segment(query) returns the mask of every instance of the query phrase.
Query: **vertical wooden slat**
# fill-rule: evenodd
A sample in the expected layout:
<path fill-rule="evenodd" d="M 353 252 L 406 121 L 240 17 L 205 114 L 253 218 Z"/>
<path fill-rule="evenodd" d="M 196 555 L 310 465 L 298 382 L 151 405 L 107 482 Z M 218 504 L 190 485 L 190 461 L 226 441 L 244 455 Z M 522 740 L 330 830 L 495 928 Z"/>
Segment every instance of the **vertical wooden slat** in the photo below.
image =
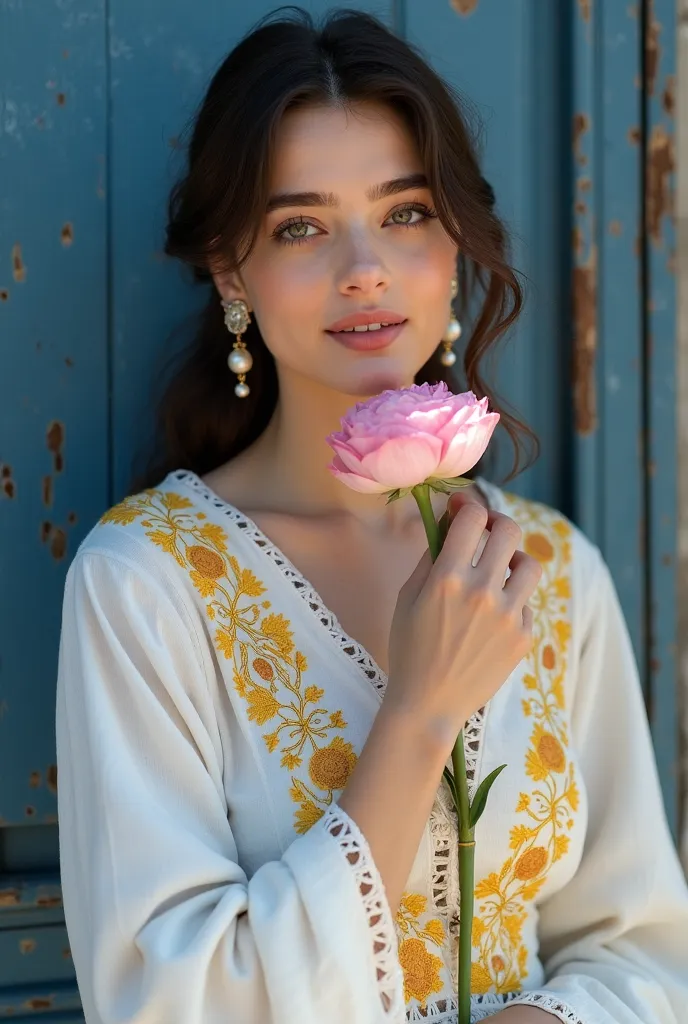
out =
<path fill-rule="evenodd" d="M 645 587 L 646 571 L 644 494 L 643 343 L 640 242 L 642 234 L 641 140 L 642 90 L 638 87 L 641 73 L 641 19 L 638 11 L 626 4 L 599 3 L 599 79 L 597 105 L 599 129 L 598 192 L 596 234 L 598 249 L 598 378 L 601 460 L 597 485 L 602 497 L 601 546 L 612 573 L 632 639 L 644 686 L 646 647 L 645 612 Z"/>
<path fill-rule="evenodd" d="M 646 328 L 648 521 L 650 718 L 663 788 L 672 828 L 677 835 L 678 817 L 678 689 L 676 647 L 676 368 L 675 231 L 673 221 L 673 199 L 675 160 L 675 0 L 646 0 L 644 7 L 645 43 L 645 264 L 647 299 Z"/>
<path fill-rule="evenodd" d="M 678 485 L 677 627 L 679 676 L 683 721 L 681 806 L 679 833 L 682 838 L 682 851 L 684 868 L 688 875 L 688 0 L 680 0 L 677 48 L 677 106 L 675 114 L 677 142 L 677 161 L 682 170 L 678 176 L 677 215 L 678 247 L 677 269 L 678 303 L 678 338 L 677 411 L 679 422 L 679 445 L 677 455 Z"/>
<path fill-rule="evenodd" d="M 62 593 L 66 568 L 83 534 L 105 506 L 107 470 L 106 423 L 106 157 L 105 18 L 101 0 L 77 0 L 68 4 L 26 0 L 0 5 L 0 333 L 0 495 L 0 824 L 32 825 L 56 822 L 54 727 L 54 692 Z"/>
<path fill-rule="evenodd" d="M 57 892 L 58 851 L 54 733 L 56 662 L 65 571 L 82 537 L 107 505 L 107 308 L 106 213 L 107 195 L 105 15 L 102 0 L 47 3 L 43 0 L 0 0 L 0 893 L 0 1017 L 76 1023 L 83 1020 Z M 44 871 L 43 884 L 28 898 L 26 881 Z"/>
<path fill-rule="evenodd" d="M 574 518 L 590 539 L 598 543 L 602 540 L 602 499 L 600 483 L 601 457 L 599 427 L 599 331 L 598 327 L 599 251 L 596 235 L 599 182 L 599 155 L 596 98 L 598 87 L 596 49 L 599 26 L 599 9 L 595 0 L 585 3 L 571 3 L 571 118 L 572 148 L 572 270 L 571 293 L 572 319 L 572 355 L 573 447 L 574 459 L 573 510 Z"/>
<path fill-rule="evenodd" d="M 572 295 L 573 317 L 573 413 L 575 518 L 587 535 L 599 545 L 611 569 L 629 629 L 645 687 L 645 578 L 642 299 L 639 255 L 642 230 L 641 193 L 641 27 L 639 14 L 630 6 L 592 1 L 572 5 L 573 257 Z"/>

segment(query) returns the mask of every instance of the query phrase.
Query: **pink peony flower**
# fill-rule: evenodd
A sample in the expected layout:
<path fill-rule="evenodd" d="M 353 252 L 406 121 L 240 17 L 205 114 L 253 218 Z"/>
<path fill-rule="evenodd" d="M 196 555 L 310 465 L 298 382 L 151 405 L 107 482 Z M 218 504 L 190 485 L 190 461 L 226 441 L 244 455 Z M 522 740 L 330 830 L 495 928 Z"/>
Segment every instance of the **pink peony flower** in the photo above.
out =
<path fill-rule="evenodd" d="M 341 431 L 330 435 L 326 440 L 336 453 L 328 469 L 352 489 L 366 493 L 382 493 L 414 487 L 425 482 L 454 480 L 467 472 L 481 459 L 499 419 L 499 414 L 488 411 L 487 397 L 479 401 L 472 392 L 454 395 L 444 383 L 415 385 L 405 389 L 386 391 L 352 408 L 341 421 Z"/>

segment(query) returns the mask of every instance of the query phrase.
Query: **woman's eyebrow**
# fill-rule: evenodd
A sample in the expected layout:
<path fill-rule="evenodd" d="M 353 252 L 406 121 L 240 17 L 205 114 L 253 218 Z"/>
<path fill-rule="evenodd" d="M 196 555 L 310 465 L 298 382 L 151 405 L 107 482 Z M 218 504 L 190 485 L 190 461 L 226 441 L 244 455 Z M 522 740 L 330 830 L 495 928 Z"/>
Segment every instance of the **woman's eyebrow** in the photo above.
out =
<path fill-rule="evenodd" d="M 279 208 L 297 206 L 338 208 L 340 204 L 339 199 L 333 193 L 311 192 L 294 192 L 292 193 L 280 193 L 273 196 L 268 201 L 266 210 L 267 214 Z M 371 187 L 366 192 L 366 196 L 372 203 L 399 193 L 414 189 L 425 189 L 429 187 L 426 175 L 418 173 L 396 178 Z"/>

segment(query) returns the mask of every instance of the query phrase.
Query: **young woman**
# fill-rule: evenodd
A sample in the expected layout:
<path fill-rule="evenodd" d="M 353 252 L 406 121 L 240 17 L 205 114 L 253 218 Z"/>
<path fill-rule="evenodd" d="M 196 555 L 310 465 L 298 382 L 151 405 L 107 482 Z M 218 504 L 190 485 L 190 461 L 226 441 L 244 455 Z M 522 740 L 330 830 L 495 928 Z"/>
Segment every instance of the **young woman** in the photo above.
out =
<path fill-rule="evenodd" d="M 418 509 L 410 498 L 393 503 L 349 490 L 328 473 L 327 437 L 351 404 L 385 390 L 450 378 L 450 300 L 476 281 L 482 301 L 453 389 L 488 393 L 480 377 L 481 357 L 517 316 L 521 297 L 489 186 L 483 181 L 462 115 L 446 87 L 415 52 L 365 15 L 345 12 L 316 30 L 304 16 L 265 23 L 234 50 L 216 73 L 195 124 L 187 174 L 171 198 L 167 252 L 191 265 L 208 290 L 208 304 L 195 344 L 163 403 L 163 452 L 147 487 L 107 513 L 81 546 L 66 583 L 57 708 L 62 874 L 69 936 L 88 1024 L 361 1024 L 456 1020 L 457 829 L 443 770 L 458 731 L 465 726 L 471 786 L 506 762 L 478 828 L 472 978 L 474 1017 L 512 1024 L 681 1024 L 688 1013 L 688 895 L 667 828 L 637 674 L 613 585 L 598 550 L 556 511 L 509 495 L 481 478 L 452 502 L 453 520 L 444 550 L 432 566 Z M 502 416 L 518 447 L 525 431 Z"/>

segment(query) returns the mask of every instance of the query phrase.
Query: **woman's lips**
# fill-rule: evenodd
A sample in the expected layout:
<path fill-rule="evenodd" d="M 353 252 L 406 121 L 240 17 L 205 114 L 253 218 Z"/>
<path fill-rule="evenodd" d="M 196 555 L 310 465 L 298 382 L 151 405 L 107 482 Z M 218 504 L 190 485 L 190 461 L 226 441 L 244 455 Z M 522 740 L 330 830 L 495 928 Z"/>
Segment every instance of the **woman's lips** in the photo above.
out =
<path fill-rule="evenodd" d="M 381 328 L 376 330 L 363 332 L 355 331 L 341 331 L 335 332 L 329 331 L 325 332 L 344 347 L 358 351 L 372 351 L 379 350 L 388 346 L 396 339 L 406 325 L 406 321 Z"/>

